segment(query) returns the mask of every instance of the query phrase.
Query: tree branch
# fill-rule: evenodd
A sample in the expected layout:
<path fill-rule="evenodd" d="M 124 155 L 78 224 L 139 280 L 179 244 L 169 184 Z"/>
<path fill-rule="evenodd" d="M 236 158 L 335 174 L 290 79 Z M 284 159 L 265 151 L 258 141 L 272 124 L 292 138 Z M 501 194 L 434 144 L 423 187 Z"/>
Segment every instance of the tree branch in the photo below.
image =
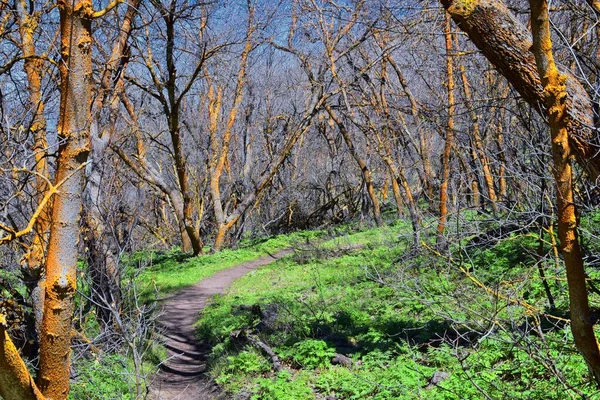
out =
<path fill-rule="evenodd" d="M 102 17 L 105 15 L 117 6 L 125 1 L 126 0 L 114 0 L 108 5 L 104 9 L 97 11 L 93 12 L 91 16 L 92 19 L 94 19 Z"/>

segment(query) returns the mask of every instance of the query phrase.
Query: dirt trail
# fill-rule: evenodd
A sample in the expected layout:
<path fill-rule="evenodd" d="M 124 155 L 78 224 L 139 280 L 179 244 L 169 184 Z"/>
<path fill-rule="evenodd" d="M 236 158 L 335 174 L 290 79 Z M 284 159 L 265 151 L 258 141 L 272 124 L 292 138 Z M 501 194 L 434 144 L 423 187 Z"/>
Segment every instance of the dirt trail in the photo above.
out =
<path fill-rule="evenodd" d="M 199 312 L 206 306 L 207 302 L 213 295 L 223 293 L 230 287 L 234 280 L 262 266 L 269 264 L 286 255 L 291 254 L 294 250 L 283 250 L 272 256 L 265 256 L 219 272 L 195 285 L 178 292 L 164 300 L 163 313 L 159 320 L 160 325 L 164 333 L 165 345 L 168 351 L 169 359 L 155 376 L 150 388 L 149 399 L 154 400 L 193 400 L 224 399 L 228 398 L 210 378 L 206 373 L 206 366 L 207 358 L 210 352 L 210 346 L 196 337 L 193 325 L 197 321 Z"/>

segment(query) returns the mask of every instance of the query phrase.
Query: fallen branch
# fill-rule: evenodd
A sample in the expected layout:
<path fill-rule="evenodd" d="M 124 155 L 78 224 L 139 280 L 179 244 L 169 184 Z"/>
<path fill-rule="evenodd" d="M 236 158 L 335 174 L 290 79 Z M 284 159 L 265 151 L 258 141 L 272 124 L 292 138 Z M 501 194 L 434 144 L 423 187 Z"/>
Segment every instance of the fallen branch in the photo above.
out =
<path fill-rule="evenodd" d="M 260 349 L 264 353 L 270 357 L 273 365 L 274 370 L 278 372 L 284 370 L 279 357 L 272 348 L 262 341 L 256 335 L 249 333 L 247 330 L 243 329 L 242 330 L 238 330 L 230 332 L 230 337 L 235 340 L 243 343 L 246 342 Z"/>
<path fill-rule="evenodd" d="M 278 372 L 283 369 L 280 358 L 274 351 L 272 348 L 260 340 L 257 336 L 250 334 L 247 335 L 249 343 L 260 349 L 271 358 L 272 363 L 274 369 Z"/>

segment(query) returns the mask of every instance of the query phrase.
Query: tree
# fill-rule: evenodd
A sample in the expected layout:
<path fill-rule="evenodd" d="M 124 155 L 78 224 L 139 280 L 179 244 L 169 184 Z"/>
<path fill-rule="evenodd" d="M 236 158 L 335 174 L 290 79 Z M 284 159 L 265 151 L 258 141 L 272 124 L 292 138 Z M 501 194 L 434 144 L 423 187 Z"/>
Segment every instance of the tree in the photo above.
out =
<path fill-rule="evenodd" d="M 215 220 L 217 227 L 213 248 L 216 252 L 222 248 L 226 235 L 238 219 L 228 217 L 222 203 L 220 181 L 226 163 L 228 159 L 232 132 L 240 109 L 247 78 L 247 67 L 249 55 L 254 46 L 253 37 L 256 27 L 254 19 L 255 9 L 255 4 L 248 0 L 248 18 L 245 44 L 241 56 L 234 92 L 233 104 L 228 114 L 224 131 L 219 141 L 218 134 L 218 121 L 222 106 L 222 90 L 217 89 L 215 94 L 212 83 L 209 92 L 209 127 L 210 143 L 209 180 L 210 192 L 212 200 Z"/>
<path fill-rule="evenodd" d="M 170 145 L 168 149 L 171 154 L 175 171 L 177 190 L 160 177 L 160 171 L 154 171 L 152 178 L 147 180 L 148 171 L 137 175 L 169 196 L 181 232 L 183 249 L 196 255 L 202 252 L 203 244 L 197 221 L 200 213 L 194 203 L 193 183 L 190 176 L 189 155 L 185 148 L 182 109 L 189 94 L 201 78 L 207 61 L 223 48 L 232 44 L 217 42 L 212 48 L 208 37 L 208 11 L 204 10 L 205 4 L 191 4 L 174 0 L 164 4 L 159 1 L 151 1 L 155 11 L 162 26 L 158 27 L 156 22 L 147 29 L 146 48 L 137 43 L 132 44 L 139 54 L 147 76 L 127 75 L 127 81 L 148 94 L 157 101 L 167 125 L 167 129 Z M 195 35 L 200 40 L 187 45 L 197 49 L 192 56 L 193 66 L 188 73 L 178 71 L 178 58 L 188 54 L 187 50 L 179 45 L 179 29 L 187 29 L 189 21 L 196 30 Z M 156 48 L 164 54 L 164 58 L 157 59 L 154 55 Z M 142 161 L 145 169 L 151 168 L 149 163 Z M 130 161 L 126 163 L 133 168 L 135 162 Z M 154 29 L 151 37 L 150 28 Z M 121 150 L 119 155 L 126 155 Z"/>
<path fill-rule="evenodd" d="M 102 16 L 117 5 L 117 1 L 110 3 L 105 10 L 95 11 L 90 0 L 80 0 L 72 3 L 66 2 L 59 3 L 61 52 L 60 71 L 61 79 L 58 130 L 60 142 L 58 149 L 56 174 L 50 226 L 50 238 L 46 254 L 44 307 L 40 341 L 40 369 L 36 386 L 4 328 L 0 328 L 2 336 L 0 358 L 3 380 L 0 390 L 0 395 L 6 399 L 37 399 L 41 398 L 66 399 L 69 391 L 71 329 L 74 305 L 73 297 L 76 289 L 76 269 L 78 252 L 79 224 L 84 184 L 83 171 L 89 152 L 91 112 L 92 34 L 92 20 Z M 56 185 L 61 187 L 57 192 Z"/>
<path fill-rule="evenodd" d="M 516 90 L 539 112 L 548 116 L 551 130 L 552 148 L 556 186 L 560 246 L 566 265 L 571 314 L 571 324 L 576 346 L 583 356 L 596 382 L 600 382 L 600 354 L 593 330 L 594 320 L 590 314 L 583 260 L 577 237 L 577 218 L 572 185 L 573 174 L 570 159 L 574 156 L 593 182 L 600 176 L 600 155 L 598 151 L 598 137 L 593 128 L 593 114 L 591 100 L 579 81 L 569 71 L 560 71 L 553 58 L 547 2 L 542 0 L 530 0 L 533 39 L 526 29 L 513 15 L 501 0 L 458 1 L 441 1 L 455 21 L 487 58 L 507 79 Z"/>
<path fill-rule="evenodd" d="M 446 53 L 447 95 L 448 119 L 445 132 L 445 140 L 444 149 L 442 157 L 442 179 L 440 187 L 439 204 L 439 220 L 437 230 L 437 241 L 440 246 L 443 242 L 443 236 L 448 216 L 448 211 L 447 207 L 448 201 L 448 189 L 450 173 L 450 159 L 453 145 L 455 125 L 454 123 L 455 105 L 455 101 L 454 90 L 455 86 L 454 75 L 454 58 L 452 54 L 453 48 L 453 36 L 451 30 L 450 18 L 446 15 L 444 32 Z"/>
<path fill-rule="evenodd" d="M 460 29 L 466 33 L 474 44 L 508 81 L 535 110 L 545 115 L 547 111 L 540 77 L 537 69 L 534 55 L 530 50 L 532 46 L 531 36 L 525 26 L 515 17 L 502 0 L 441 0 L 441 2 Z M 566 89 L 569 94 L 566 105 L 568 132 L 573 154 L 578 163 L 588 174 L 592 182 L 600 178 L 600 140 L 593 126 L 594 116 L 592 102 L 587 92 L 577 78 L 567 71 L 561 71 L 566 77 Z"/>
<path fill-rule="evenodd" d="M 553 56 L 548 5 L 547 0 L 530 0 L 531 14 L 531 27 L 533 35 L 533 52 L 543 89 L 543 98 L 548 117 L 551 132 L 552 152 L 554 164 L 553 171 L 556 185 L 558 229 L 561 252 L 564 258 L 569 291 L 571 326 L 576 347 L 582 354 L 594 379 L 600 384 L 600 352 L 593 327 L 596 322 L 590 311 L 583 257 L 578 238 L 578 220 L 573 189 L 573 173 L 571 164 L 572 152 L 570 137 L 569 116 L 567 106 L 569 95 L 566 84 L 567 76 L 558 70 Z"/>
<path fill-rule="evenodd" d="M 48 181 L 49 176 L 47 152 L 48 146 L 46 135 L 46 119 L 44 113 L 45 105 L 42 90 L 42 75 L 45 60 L 38 53 L 36 48 L 34 34 L 40 18 L 22 1 L 15 1 L 22 52 L 24 59 L 24 68 L 28 83 L 30 107 L 34 110 L 30 129 L 34 137 L 35 171 L 35 183 L 37 195 L 37 201 L 39 205 L 48 189 Z M 50 202 L 42 210 L 35 222 L 34 233 L 34 238 L 26 255 L 26 268 L 24 273 L 27 277 L 29 289 L 31 293 L 36 325 L 36 336 L 40 336 L 45 291 L 43 277 L 46 247 L 48 240 L 48 236 L 50 220 Z"/>

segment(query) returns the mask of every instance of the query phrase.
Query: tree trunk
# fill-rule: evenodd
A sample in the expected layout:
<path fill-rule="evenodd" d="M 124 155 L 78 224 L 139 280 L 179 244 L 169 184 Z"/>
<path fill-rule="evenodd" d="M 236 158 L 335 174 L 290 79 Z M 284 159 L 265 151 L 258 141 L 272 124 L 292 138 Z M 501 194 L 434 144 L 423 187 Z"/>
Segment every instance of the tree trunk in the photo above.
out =
<path fill-rule="evenodd" d="M 83 178 L 82 164 L 86 162 L 89 151 L 89 131 L 91 98 L 92 50 L 91 19 L 93 10 L 91 0 L 80 0 L 73 5 L 69 2 L 60 3 L 61 60 L 60 64 L 61 84 L 60 118 L 57 128 L 61 144 L 58 151 L 56 182 L 65 181 L 53 201 L 51 228 L 46 265 L 46 288 L 41 340 L 39 385 L 44 395 L 55 400 L 66 399 L 69 391 L 70 360 L 70 335 L 74 305 L 73 298 L 76 287 L 77 244 L 79 237 L 79 221 L 82 204 Z"/>
<path fill-rule="evenodd" d="M 255 30 L 254 19 L 254 8 L 248 3 L 247 35 L 245 45 L 242 52 L 237 77 L 232 108 L 229 112 L 224 132 L 220 144 L 218 138 L 217 122 L 222 104 L 221 99 L 221 91 L 217 90 L 216 98 L 211 84 L 209 91 L 210 149 L 212 153 L 209 167 L 210 181 L 210 189 L 217 228 L 217 233 L 213 247 L 213 251 L 219 251 L 222 247 L 226 235 L 238 220 L 239 216 L 232 221 L 225 214 L 222 202 L 220 188 L 220 180 L 228 159 L 231 137 L 243 97 L 243 91 L 246 84 L 246 70 L 248 58 L 253 46 L 253 34 Z"/>
<path fill-rule="evenodd" d="M 561 251 L 565 262 L 569 292 L 571 327 L 576 347 L 582 354 L 595 381 L 600 384 L 600 352 L 593 328 L 594 324 L 590 311 L 582 253 L 578 240 L 578 221 L 573 191 L 571 158 L 572 154 L 568 118 L 567 99 L 569 95 L 566 84 L 568 78 L 557 69 L 553 56 L 547 0 L 530 0 L 531 10 L 531 23 L 533 35 L 533 52 L 544 89 L 543 93 L 551 130 L 551 136 L 557 197 L 558 223 Z"/>
<path fill-rule="evenodd" d="M 35 187 L 38 205 L 43 198 L 48 188 L 48 184 L 45 178 L 49 177 L 47 157 L 46 120 L 44 114 L 44 103 L 42 97 L 42 75 L 43 61 L 37 57 L 33 35 L 38 22 L 36 18 L 27 11 L 28 7 L 23 0 L 16 0 L 16 9 L 17 9 L 22 52 L 25 58 L 24 69 L 27 77 L 30 103 L 33 110 L 33 119 L 30 130 L 34 137 L 35 181 Z M 44 297 L 43 267 L 50 223 L 50 202 L 42 211 L 36 221 L 33 240 L 30 248 L 25 257 L 26 264 L 23 273 L 27 277 L 26 282 L 30 294 L 35 323 L 35 329 L 38 339 L 41 331 Z"/>
<path fill-rule="evenodd" d="M 187 234 L 192 248 L 193 256 L 202 253 L 203 245 L 200 233 L 196 231 L 193 217 L 194 211 L 192 196 L 188 175 L 187 164 L 187 159 L 183 149 L 182 136 L 180 128 L 180 115 L 181 97 L 176 96 L 177 86 L 177 75 L 175 63 L 175 24 L 176 18 L 175 11 L 176 1 L 172 1 L 168 10 L 163 16 L 166 26 L 166 59 L 168 78 L 167 77 L 166 87 L 168 98 L 168 106 L 164 104 L 165 113 L 167 117 L 170 136 L 173 148 L 173 156 L 175 163 L 176 174 L 183 201 L 183 208 L 182 213 L 183 219 L 182 223 Z"/>
<path fill-rule="evenodd" d="M 202 253 L 203 245 L 200 233 L 196 231 L 193 216 L 194 209 L 189 184 L 186 164 L 184 158 L 179 130 L 178 127 L 172 134 L 173 147 L 175 148 L 174 155 L 178 180 L 182 194 L 183 200 L 182 221 L 184 229 L 189 239 L 193 255 L 197 255 Z M 184 243 L 188 244 L 188 239 Z"/>
<path fill-rule="evenodd" d="M 35 384 L 25 364 L 21 358 L 18 351 L 6 331 L 6 321 L 4 316 L 0 314 L 0 397 L 6 400 L 44 400 L 43 396 Z"/>
<path fill-rule="evenodd" d="M 448 111 L 448 119 L 446 129 L 445 145 L 442 157 L 442 179 L 440 187 L 439 204 L 439 218 L 437 230 L 437 241 L 438 245 L 443 245 L 443 237 L 448 215 L 448 189 L 450 174 L 450 161 L 454 132 L 454 116 L 455 110 L 454 87 L 453 61 L 452 50 L 452 34 L 450 28 L 450 18 L 446 14 L 445 26 L 444 30 L 446 51 L 447 87 L 447 91 L 448 97 L 447 101 Z"/>
<path fill-rule="evenodd" d="M 397 181 L 393 176 L 392 172 L 390 171 L 391 178 L 392 190 L 394 198 L 396 205 L 397 215 L 400 220 L 404 215 L 404 202 L 401 194 L 400 187 Z"/>

